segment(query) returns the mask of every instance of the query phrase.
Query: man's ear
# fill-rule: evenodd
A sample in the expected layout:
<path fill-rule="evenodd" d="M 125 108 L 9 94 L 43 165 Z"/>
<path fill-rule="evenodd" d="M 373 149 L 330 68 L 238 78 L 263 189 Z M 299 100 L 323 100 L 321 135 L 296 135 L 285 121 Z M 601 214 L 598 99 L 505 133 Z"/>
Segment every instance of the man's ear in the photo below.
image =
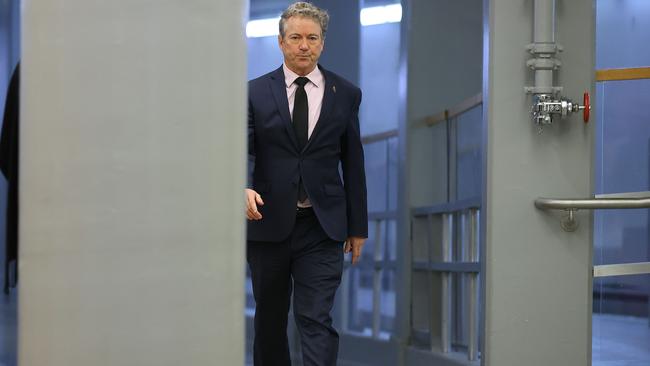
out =
<path fill-rule="evenodd" d="M 278 37 L 278 44 L 281 48 L 282 47 L 282 43 L 283 39 L 282 40 L 282 35 L 279 34 Z"/>

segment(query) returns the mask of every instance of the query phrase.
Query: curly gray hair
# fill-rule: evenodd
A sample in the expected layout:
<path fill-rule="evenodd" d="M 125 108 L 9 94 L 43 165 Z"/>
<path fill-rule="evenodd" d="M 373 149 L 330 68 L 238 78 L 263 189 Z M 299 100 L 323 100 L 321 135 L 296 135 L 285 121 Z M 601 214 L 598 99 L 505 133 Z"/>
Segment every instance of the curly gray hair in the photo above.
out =
<path fill-rule="evenodd" d="M 285 24 L 288 19 L 295 16 L 309 18 L 313 20 L 320 25 L 323 39 L 324 40 L 328 25 L 329 17 L 327 11 L 323 10 L 308 2 L 295 2 L 288 7 L 282 14 L 279 23 L 279 31 L 282 38 L 285 38 Z"/>

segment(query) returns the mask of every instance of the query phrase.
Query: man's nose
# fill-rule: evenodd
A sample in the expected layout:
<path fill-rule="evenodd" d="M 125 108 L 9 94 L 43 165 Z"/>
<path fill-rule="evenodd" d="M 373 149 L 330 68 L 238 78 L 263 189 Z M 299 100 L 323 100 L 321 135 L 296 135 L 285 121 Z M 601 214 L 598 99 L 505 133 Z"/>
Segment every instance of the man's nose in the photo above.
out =
<path fill-rule="evenodd" d="M 302 39 L 300 42 L 299 46 L 301 50 L 306 50 L 310 47 L 308 47 L 307 41 L 306 39 Z"/>

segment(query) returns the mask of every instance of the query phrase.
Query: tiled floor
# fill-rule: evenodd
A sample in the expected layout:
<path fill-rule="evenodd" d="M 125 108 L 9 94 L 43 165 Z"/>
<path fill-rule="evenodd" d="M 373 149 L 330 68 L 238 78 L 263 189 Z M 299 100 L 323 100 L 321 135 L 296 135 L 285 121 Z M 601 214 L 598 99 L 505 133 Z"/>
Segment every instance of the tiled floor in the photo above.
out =
<path fill-rule="evenodd" d="M 593 330 L 593 366 L 650 366 L 650 325 L 647 318 L 639 318 L 608 315 L 594 315 Z M 9 296 L 0 293 L 0 366 L 16 366 L 16 307 L 16 292 Z M 249 357 L 247 365 L 251 365 Z"/>

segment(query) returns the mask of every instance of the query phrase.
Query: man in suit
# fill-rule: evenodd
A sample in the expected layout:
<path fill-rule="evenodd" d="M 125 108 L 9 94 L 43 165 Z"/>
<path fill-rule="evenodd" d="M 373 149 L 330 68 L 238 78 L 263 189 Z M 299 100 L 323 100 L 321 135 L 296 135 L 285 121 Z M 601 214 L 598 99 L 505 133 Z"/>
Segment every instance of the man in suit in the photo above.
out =
<path fill-rule="evenodd" d="M 367 234 L 367 204 L 363 149 L 360 138 L 358 112 L 361 99 L 361 90 L 342 78 L 317 64 L 323 48 L 329 18 L 326 12 L 309 3 L 298 2 L 289 6 L 281 16 L 279 42 L 285 61 L 280 68 L 249 82 L 248 142 L 249 150 L 249 182 L 246 190 L 247 242 L 247 257 L 251 272 L 254 297 L 256 302 L 254 360 L 256 366 L 290 365 L 287 332 L 288 311 L 293 290 L 293 310 L 301 341 L 304 366 L 329 366 L 337 364 L 338 334 L 333 327 L 330 313 L 341 278 L 343 266 L 343 253 L 352 252 L 352 264 L 357 262 Z"/>

